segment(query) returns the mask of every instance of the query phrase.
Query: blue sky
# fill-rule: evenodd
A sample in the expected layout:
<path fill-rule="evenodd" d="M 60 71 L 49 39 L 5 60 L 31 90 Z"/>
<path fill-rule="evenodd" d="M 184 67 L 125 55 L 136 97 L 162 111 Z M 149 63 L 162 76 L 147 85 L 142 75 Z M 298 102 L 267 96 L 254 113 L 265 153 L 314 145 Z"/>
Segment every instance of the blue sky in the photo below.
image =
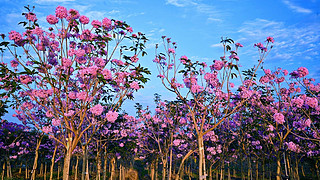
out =
<path fill-rule="evenodd" d="M 24 10 L 23 6 L 27 5 L 36 6 L 36 12 L 40 25 L 45 23 L 46 16 L 54 13 L 56 6 L 61 5 L 68 9 L 73 8 L 79 10 L 80 14 L 88 16 L 91 20 L 96 19 L 100 20 L 106 17 L 125 21 L 133 27 L 134 31 L 142 31 L 150 40 L 147 46 L 148 56 L 141 59 L 141 63 L 152 71 L 151 81 L 147 84 L 145 89 L 136 94 L 136 100 L 144 105 L 152 105 L 151 99 L 156 92 L 163 95 L 163 98 L 173 98 L 170 94 L 162 88 L 159 79 L 155 78 L 157 74 L 155 66 L 152 62 L 155 44 L 161 42 L 161 36 L 166 35 L 178 43 L 177 56 L 185 55 L 194 60 L 205 61 L 209 63 L 221 56 L 223 52 L 220 43 L 221 37 L 229 37 L 245 46 L 239 51 L 240 62 L 244 70 L 254 65 L 258 58 L 257 50 L 253 48 L 253 44 L 264 41 L 267 36 L 273 36 L 276 42 L 274 48 L 265 62 L 265 68 L 273 69 L 281 67 L 291 71 L 303 66 L 308 68 L 311 76 L 320 80 L 320 60 L 319 56 L 320 44 L 320 0 L 270 0 L 266 1 L 246 0 L 130 0 L 49 0 L 0 0 L 1 19 L 0 24 L 0 33 L 6 33 L 14 29 L 19 29 L 18 22 L 24 18 L 20 15 Z M 124 108 L 131 109 L 133 103 L 129 103 Z"/>

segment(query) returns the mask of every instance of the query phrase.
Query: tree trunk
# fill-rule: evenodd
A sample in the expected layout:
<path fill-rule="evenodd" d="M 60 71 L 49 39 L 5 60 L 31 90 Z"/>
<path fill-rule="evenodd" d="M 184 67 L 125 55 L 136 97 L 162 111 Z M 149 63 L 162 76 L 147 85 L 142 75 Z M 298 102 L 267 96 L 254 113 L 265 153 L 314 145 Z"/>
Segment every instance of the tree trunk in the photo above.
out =
<path fill-rule="evenodd" d="M 44 174 L 44 180 L 46 180 L 47 168 L 47 163 L 45 161 Z"/>
<path fill-rule="evenodd" d="M 150 174 L 151 180 L 155 180 L 155 176 L 154 178 L 155 172 L 155 162 L 152 162 L 151 165 L 151 169 Z"/>
<path fill-rule="evenodd" d="M 203 139 L 202 135 L 200 135 L 202 134 L 198 135 L 198 143 L 199 159 L 199 180 L 205 180 L 207 175 L 206 173 L 205 160 L 204 148 Z"/>
<path fill-rule="evenodd" d="M 78 168 L 79 160 L 79 156 L 76 156 L 76 160 L 75 171 L 75 180 L 79 179 L 78 178 Z"/>
<path fill-rule="evenodd" d="M 11 168 L 10 159 L 7 159 L 7 178 L 11 179 L 12 177 L 12 173 Z"/>
<path fill-rule="evenodd" d="M 263 158 L 262 167 L 262 180 L 265 180 L 265 158 Z"/>
<path fill-rule="evenodd" d="M 65 157 L 64 159 L 63 174 L 63 180 L 69 180 L 70 163 L 70 162 L 72 154 L 70 146 L 66 151 Z"/>
<path fill-rule="evenodd" d="M 231 174 L 230 169 L 230 165 L 229 161 L 227 166 L 228 170 L 227 169 L 228 176 L 228 180 L 231 180 Z"/>
<path fill-rule="evenodd" d="M 40 168 L 39 175 L 42 176 L 43 174 L 43 163 L 40 163 Z"/>
<path fill-rule="evenodd" d="M 97 165 L 97 171 L 96 180 L 100 180 L 101 179 L 100 174 L 101 176 L 101 164 L 100 151 L 97 150 L 97 158 L 96 159 L 97 163 L 96 161 Z"/>
<path fill-rule="evenodd" d="M 259 162 L 260 161 L 256 160 L 256 169 L 255 167 L 256 175 L 256 180 L 259 180 Z"/>
<path fill-rule="evenodd" d="M 19 174 L 23 173 L 22 172 L 22 162 L 21 160 L 19 170 Z"/>
<path fill-rule="evenodd" d="M 31 180 L 35 180 L 37 165 L 38 158 L 39 154 L 39 150 L 42 138 L 44 137 L 42 136 L 37 140 L 37 144 L 35 152 L 34 164 L 33 165 L 32 171 L 31 174 L 32 172 Z"/>
<path fill-rule="evenodd" d="M 60 168 L 60 163 L 59 161 L 58 168 L 57 179 L 59 180 L 60 176 L 59 177 L 60 173 L 60 170 L 61 166 Z"/>
<path fill-rule="evenodd" d="M 27 160 L 25 166 L 26 166 L 25 173 L 25 178 L 28 179 L 28 167 Z"/>
<path fill-rule="evenodd" d="M 221 159 L 222 163 L 221 161 L 220 174 L 220 180 L 224 180 L 224 159 Z"/>
<path fill-rule="evenodd" d="M 107 164 L 107 155 L 106 146 L 104 146 L 104 163 L 103 176 L 103 180 L 106 180 Z"/>
<path fill-rule="evenodd" d="M 89 165 L 88 158 L 85 160 L 87 160 L 86 163 L 86 180 L 89 180 L 90 179 L 89 170 Z"/>
<path fill-rule="evenodd" d="M 55 161 L 55 157 L 58 145 L 56 143 L 55 147 L 51 161 L 50 174 L 50 179 L 48 180 L 52 180 L 53 176 L 53 173 Z"/>
<path fill-rule="evenodd" d="M 2 175 L 1 179 L 3 180 L 4 179 L 5 169 L 5 163 L 4 161 L 2 170 L 2 174 L 1 177 Z"/>
<path fill-rule="evenodd" d="M 87 157 L 87 147 L 85 144 L 83 147 L 82 145 L 82 150 L 83 154 L 82 158 L 83 156 L 82 161 L 82 175 L 81 179 L 84 180 L 85 180 L 86 176 L 86 171 Z"/>
<path fill-rule="evenodd" d="M 162 180 L 165 180 L 166 176 L 166 167 L 167 169 L 166 164 L 168 162 L 164 161 L 161 163 L 163 163 L 162 174 Z"/>
<path fill-rule="evenodd" d="M 277 161 L 276 159 L 277 163 L 277 167 L 276 176 L 276 180 L 281 180 L 281 160 L 279 152 L 277 155 Z"/>
<path fill-rule="evenodd" d="M 111 173 L 110 180 L 114 180 L 113 179 L 115 176 L 115 160 L 114 156 L 111 160 L 110 165 L 111 163 Z"/>

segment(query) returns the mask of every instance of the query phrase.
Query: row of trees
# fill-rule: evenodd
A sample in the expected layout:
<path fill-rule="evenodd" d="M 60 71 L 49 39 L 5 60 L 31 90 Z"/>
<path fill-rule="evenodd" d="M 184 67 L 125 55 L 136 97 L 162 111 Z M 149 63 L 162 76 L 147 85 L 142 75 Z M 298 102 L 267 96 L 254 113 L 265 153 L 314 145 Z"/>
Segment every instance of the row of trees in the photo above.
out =
<path fill-rule="evenodd" d="M 88 17 L 79 14 L 77 10 L 57 6 L 55 15 L 47 15 L 48 28 L 39 26 L 34 9 L 27 6 L 26 21 L 20 22 L 25 28 L 25 32 L 21 33 L 14 31 L 9 32 L 10 43 L 2 33 L 1 50 L 3 54 L 10 52 L 13 58 L 9 65 L 2 59 L 0 72 L 2 95 L 2 113 L 6 110 L 6 104 L 15 110 L 15 115 L 24 125 L 18 125 L 5 121 L 1 122 L 1 149 L 3 158 L 2 177 L 6 168 L 8 177 L 12 177 L 11 165 L 17 168 L 25 167 L 25 178 L 35 179 L 40 167 L 41 176 L 45 174 L 46 166 L 50 164 L 50 179 L 53 179 L 54 169 L 59 173 L 61 167 L 64 180 L 70 179 L 71 171 L 77 180 L 80 167 L 82 172 L 81 179 L 87 179 L 94 175 L 97 179 L 116 178 L 124 179 L 129 174 L 131 178 L 137 178 L 137 172 L 132 169 L 139 162 L 143 164 L 140 174 L 147 168 L 151 179 L 182 179 L 186 176 L 202 179 L 212 178 L 215 171 L 216 178 L 224 179 L 225 167 L 229 170 L 227 174 L 230 179 L 230 169 L 240 172 L 240 177 L 245 178 L 244 171 L 247 170 L 247 178 L 254 176 L 258 179 L 266 177 L 266 165 L 269 165 L 269 171 L 277 171 L 268 176 L 280 179 L 282 175 L 296 179 L 300 177 L 300 172 L 306 177 L 303 165 L 309 166 L 316 171 L 313 175 L 319 178 L 319 143 L 320 139 L 319 114 L 319 98 L 320 84 L 315 84 L 315 80 L 307 77 L 308 69 L 301 67 L 290 73 L 280 68 L 273 71 L 263 68 L 263 63 L 273 46 L 274 39 L 270 37 L 263 43 L 253 45 L 258 49 L 259 58 L 254 68 L 240 72 L 238 50 L 243 46 L 239 43 L 234 43 L 232 39 L 222 39 L 224 53 L 220 60 L 215 60 L 208 66 L 205 62 L 193 61 L 186 56 L 178 58 L 176 54 L 177 44 L 163 35 L 163 51 L 158 46 L 154 61 L 157 65 L 160 79 L 164 87 L 177 98 L 173 101 L 161 100 L 160 95 L 155 96 L 156 109 L 152 110 L 137 104 L 135 117 L 121 110 L 121 106 L 126 99 L 133 99 L 133 94 L 144 86 L 148 79 L 149 70 L 139 64 L 139 57 L 146 55 L 145 46 L 147 39 L 143 33 L 133 33 L 132 27 L 122 21 L 105 18 L 101 21 L 95 20 L 90 21 Z M 34 158 L 32 167 L 28 158 L 32 154 Z M 259 78 L 256 73 L 263 69 L 263 75 Z M 253 173 L 253 162 L 257 171 Z M 93 169 L 95 173 L 88 173 Z"/>

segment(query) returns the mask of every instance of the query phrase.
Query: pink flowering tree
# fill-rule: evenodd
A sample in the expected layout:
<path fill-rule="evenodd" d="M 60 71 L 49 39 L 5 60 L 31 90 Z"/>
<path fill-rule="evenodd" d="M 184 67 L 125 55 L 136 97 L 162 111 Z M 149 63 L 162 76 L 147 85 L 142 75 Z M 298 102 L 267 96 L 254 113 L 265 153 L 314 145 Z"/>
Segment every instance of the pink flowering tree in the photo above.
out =
<path fill-rule="evenodd" d="M 260 131 L 256 137 L 260 139 L 260 142 L 271 148 L 271 153 L 275 156 L 277 167 L 276 178 L 281 180 L 281 174 L 295 178 L 298 177 L 297 172 L 289 174 L 290 165 L 288 160 L 289 156 L 288 152 L 294 152 L 297 154 L 302 152 L 299 141 L 309 140 L 319 142 L 317 135 L 319 124 L 318 111 L 319 109 L 317 93 L 319 92 L 319 85 L 311 85 L 310 80 L 304 77 L 308 74 L 308 69 L 301 67 L 296 71 L 294 71 L 289 75 L 288 71 L 280 68 L 273 72 L 267 69 L 263 69 L 265 74 L 259 79 L 259 82 L 254 82 L 254 88 L 259 92 L 258 97 L 247 103 L 246 104 L 246 118 L 250 118 L 260 122 L 260 125 L 255 127 Z M 301 89 L 304 89 L 309 93 L 305 94 L 301 93 Z M 287 168 L 282 174 L 281 171 L 281 167 L 285 167 Z M 283 155 L 286 151 L 285 159 L 282 159 Z M 299 83 L 299 81 L 303 81 L 305 83 Z M 297 162 L 295 166 L 299 166 Z M 265 150 L 269 148 L 264 148 Z"/>
<path fill-rule="evenodd" d="M 232 90 L 233 85 L 232 79 L 241 76 L 239 69 L 239 57 L 237 53 L 238 48 L 243 45 L 236 43 L 233 50 L 230 45 L 234 43 L 232 39 L 222 39 L 222 43 L 224 48 L 224 53 L 220 60 L 214 60 L 212 64 L 208 67 L 206 63 L 197 61 L 193 62 L 186 56 L 182 56 L 179 60 L 176 56 L 176 43 L 163 36 L 163 41 L 165 53 L 158 53 L 154 61 L 158 66 L 159 76 L 165 88 L 174 93 L 178 99 L 184 102 L 190 115 L 190 119 L 193 125 L 198 145 L 199 163 L 199 179 L 206 179 L 207 176 L 204 150 L 204 142 L 203 137 L 214 129 L 231 115 L 238 111 L 239 107 L 252 96 L 255 92 L 251 89 L 252 83 L 251 79 L 244 81 L 241 80 L 241 85 L 239 88 L 239 93 L 242 99 L 238 104 L 232 103 L 232 97 L 236 94 Z M 267 45 L 265 46 L 261 43 L 255 44 L 258 48 L 260 55 L 258 62 L 253 72 L 254 75 L 258 68 L 269 52 L 268 47 L 274 41 L 272 37 L 268 37 L 266 41 Z M 230 55 L 226 57 L 228 52 Z"/>
<path fill-rule="evenodd" d="M 90 129 L 95 132 L 100 128 L 102 123 L 115 121 L 118 115 L 117 111 L 125 100 L 134 98 L 132 93 L 140 89 L 147 80 L 144 75 L 150 72 L 146 69 L 137 64 L 140 55 L 145 55 L 144 45 L 147 40 L 143 33 L 134 34 L 131 27 L 124 22 L 105 18 L 101 21 L 97 20 L 90 21 L 88 17 L 79 14 L 77 10 L 73 9 L 68 10 L 64 7 L 58 5 L 54 15 L 47 15 L 47 21 L 50 26 L 47 30 L 38 25 L 36 16 L 32 9 L 26 7 L 28 12 L 24 14 L 27 20 L 20 23 L 25 27 L 25 31 L 21 33 L 14 31 L 9 32 L 9 42 L 4 41 L 0 44 L 2 49 L 5 49 L 13 55 L 9 66 L 4 61 L 1 65 L 1 87 L 4 91 L 2 97 L 12 99 L 14 109 L 21 111 L 26 117 L 32 121 L 34 126 L 62 144 L 66 149 L 64 160 L 63 180 L 69 179 L 69 171 L 70 159 L 73 151 L 84 134 Z M 46 124 L 40 126 L 35 115 L 40 111 L 46 115 Z M 57 127 L 61 135 L 57 136 L 52 132 L 53 127 Z M 126 46 L 129 42 L 133 46 Z M 102 105 L 102 101 L 109 103 Z M 5 34 L 1 37 L 5 40 Z"/>

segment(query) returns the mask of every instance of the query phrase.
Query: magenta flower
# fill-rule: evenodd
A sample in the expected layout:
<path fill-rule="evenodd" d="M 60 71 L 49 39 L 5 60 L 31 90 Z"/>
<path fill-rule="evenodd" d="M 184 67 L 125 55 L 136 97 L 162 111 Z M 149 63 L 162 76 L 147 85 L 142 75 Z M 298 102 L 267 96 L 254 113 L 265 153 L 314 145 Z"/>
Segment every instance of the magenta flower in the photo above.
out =
<path fill-rule="evenodd" d="M 317 98 L 307 97 L 306 99 L 306 103 L 309 107 L 316 108 L 318 106 L 318 102 Z"/>
<path fill-rule="evenodd" d="M 88 17 L 84 16 L 80 16 L 80 22 L 83 24 L 88 24 L 90 20 L 89 19 Z"/>
<path fill-rule="evenodd" d="M 43 132 L 47 134 L 51 133 L 52 131 L 52 127 L 50 126 L 44 126 L 42 129 Z"/>
<path fill-rule="evenodd" d="M 134 81 L 131 83 L 130 84 L 130 88 L 137 90 L 140 89 L 138 82 Z"/>
<path fill-rule="evenodd" d="M 32 81 L 32 77 L 27 75 L 20 75 L 19 78 L 21 83 L 26 84 L 30 83 Z"/>
<path fill-rule="evenodd" d="M 26 19 L 31 21 L 34 22 L 38 19 L 37 18 L 35 14 L 31 12 L 30 12 L 26 14 L 25 15 Z"/>
<path fill-rule="evenodd" d="M 57 126 L 61 125 L 61 120 L 59 119 L 52 119 L 52 124 L 53 126 Z"/>
<path fill-rule="evenodd" d="M 224 62 L 223 61 L 215 60 L 215 62 L 213 66 L 214 70 L 221 70 L 223 68 L 224 64 Z"/>
<path fill-rule="evenodd" d="M 281 113 L 275 113 L 273 117 L 275 121 L 279 124 L 283 124 L 285 122 L 284 117 L 285 116 Z"/>
<path fill-rule="evenodd" d="M 266 41 L 269 42 L 274 43 L 274 38 L 269 36 L 269 38 L 268 36 Z"/>
<path fill-rule="evenodd" d="M 298 67 L 298 71 L 297 69 L 299 76 L 300 77 L 304 77 L 308 75 L 309 74 L 308 69 L 304 67 L 300 67 L 299 69 Z"/>
<path fill-rule="evenodd" d="M 57 17 L 61 19 L 68 17 L 67 16 L 67 9 L 66 8 L 62 6 L 58 6 L 55 11 Z"/>
<path fill-rule="evenodd" d="M 99 116 L 97 115 L 101 115 L 104 109 L 104 107 L 102 105 L 98 104 L 90 108 L 90 110 L 93 114 Z"/>
<path fill-rule="evenodd" d="M 135 63 L 140 59 L 136 56 L 138 55 L 135 55 L 131 57 L 130 60 Z"/>
<path fill-rule="evenodd" d="M 243 47 L 243 45 L 239 43 L 236 43 L 235 46 L 238 47 Z"/>
<path fill-rule="evenodd" d="M 48 15 L 46 18 L 46 19 L 48 23 L 53 25 L 58 23 L 59 20 L 56 16 L 52 15 Z"/>
<path fill-rule="evenodd" d="M 15 60 L 11 60 L 13 61 L 10 61 L 11 67 L 15 68 L 16 67 L 19 65 L 19 62 Z"/>
<path fill-rule="evenodd" d="M 102 26 L 100 25 L 102 25 L 100 21 L 96 20 L 93 20 L 91 23 L 91 24 L 94 28 L 98 28 Z"/>
<path fill-rule="evenodd" d="M 109 110 L 107 114 L 106 115 L 107 121 L 112 122 L 110 123 L 114 123 L 118 117 L 118 113 L 116 112 L 114 112 L 110 110 L 110 112 Z"/>
<path fill-rule="evenodd" d="M 112 21 L 110 19 L 106 18 L 105 17 L 102 21 L 102 26 L 108 29 L 109 28 L 111 27 L 112 23 Z"/>

